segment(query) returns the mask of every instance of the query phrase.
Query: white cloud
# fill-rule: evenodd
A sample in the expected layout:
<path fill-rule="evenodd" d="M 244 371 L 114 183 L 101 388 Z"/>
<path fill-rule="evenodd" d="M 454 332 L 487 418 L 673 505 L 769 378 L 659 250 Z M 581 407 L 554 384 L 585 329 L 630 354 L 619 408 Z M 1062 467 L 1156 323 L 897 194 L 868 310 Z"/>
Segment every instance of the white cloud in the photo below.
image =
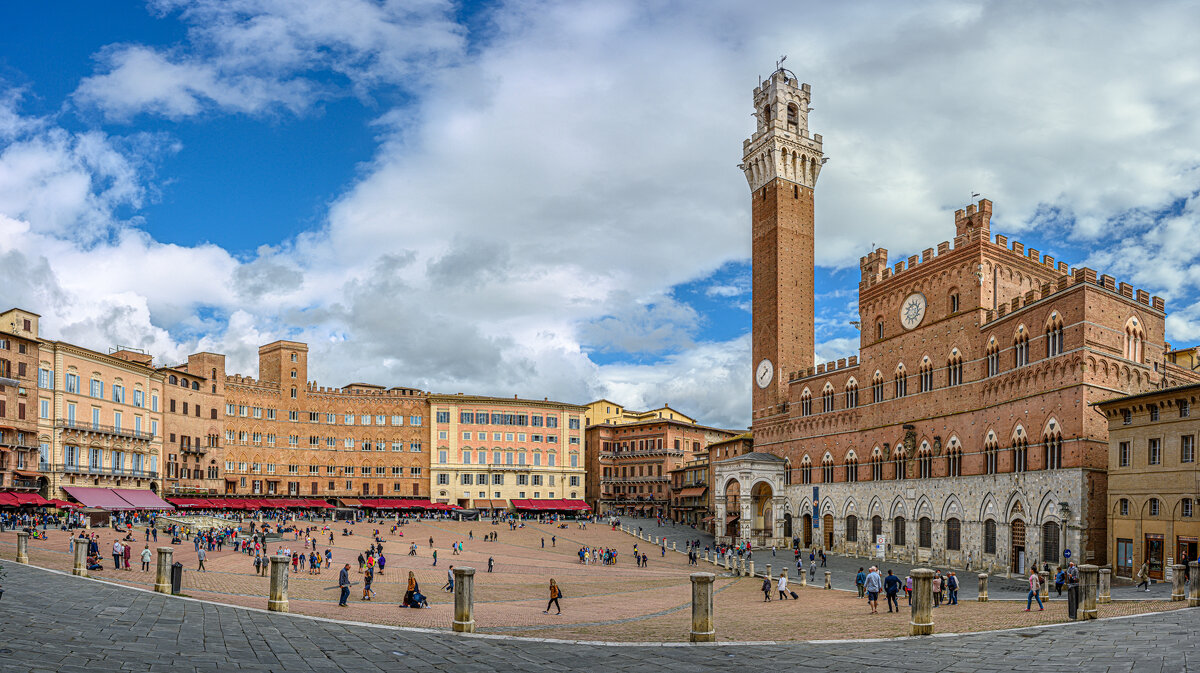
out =
<path fill-rule="evenodd" d="M 379 150 L 330 209 L 324 225 L 294 240 L 271 242 L 241 262 L 216 246 L 163 246 L 120 217 L 154 196 L 146 164 L 170 144 L 154 136 L 127 140 L 98 132 L 74 133 L 16 112 L 16 93 L 0 100 L 0 229 L 0 260 L 40 283 L 18 283 L 20 300 L 51 305 L 44 326 L 96 347 L 127 339 L 172 360 L 197 347 L 228 352 L 231 370 L 253 373 L 256 345 L 282 336 L 310 342 L 314 375 L 332 386 L 359 379 L 446 391 L 543 396 L 580 402 L 603 395 L 640 407 L 667 402 L 710 423 L 739 427 L 749 422 L 749 341 L 744 336 L 722 344 L 705 337 L 706 316 L 671 295 L 671 289 L 750 255 L 748 193 L 739 170 L 740 142 L 751 130 L 750 90 L 780 54 L 813 92 L 812 132 L 823 134 L 829 162 L 817 187 L 817 259 L 822 265 L 852 268 L 845 286 L 855 290 L 854 263 L 873 240 L 899 258 L 953 237 L 951 212 L 977 190 L 997 203 L 993 230 L 1028 231 L 1051 209 L 1075 220 L 1073 230 L 1043 234 L 1103 246 L 1091 261 L 1187 304 L 1200 287 L 1194 199 L 1176 215 L 1151 215 L 1198 191 L 1200 67 L 1189 49 L 1200 20 L 1179 3 L 1143 2 L 1134 20 L 1120 4 L 1027 6 L 993 1 L 968 5 L 951 2 L 746 6 L 729 3 L 503 3 L 481 18 L 469 49 L 452 5 L 440 1 L 301 3 L 266 0 L 163 2 L 153 4 L 163 17 L 188 25 L 188 40 L 165 49 L 126 42 L 100 52 L 98 73 L 80 83 L 74 101 L 119 120 L 144 114 L 196 119 L 208 112 L 299 112 L 348 91 L 381 108 Z M 818 315 L 818 357 L 831 359 L 855 353 L 858 340 L 840 336 L 856 316 L 852 301 Z M 654 364 L 595 364 L 590 352 L 657 354 Z M 1181 339 L 1200 336 L 1200 316 L 1185 308 L 1168 325 Z M 740 278 L 707 286 L 707 296 L 737 299 L 745 288 Z M 412 103 L 388 109 L 398 90 L 414 95 Z"/>

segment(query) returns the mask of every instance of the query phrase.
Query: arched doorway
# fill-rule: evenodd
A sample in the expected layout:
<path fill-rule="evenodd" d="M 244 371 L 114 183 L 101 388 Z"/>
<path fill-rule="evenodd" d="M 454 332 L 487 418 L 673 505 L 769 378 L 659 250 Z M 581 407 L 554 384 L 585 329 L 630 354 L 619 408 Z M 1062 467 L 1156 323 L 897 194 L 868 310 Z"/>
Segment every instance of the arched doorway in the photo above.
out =
<path fill-rule="evenodd" d="M 812 518 L 811 514 L 806 513 L 802 516 L 803 536 L 803 546 L 807 548 L 812 546 Z"/>
<path fill-rule="evenodd" d="M 831 552 L 833 548 L 833 531 L 834 527 L 833 522 L 833 516 L 830 514 L 825 514 L 822 519 L 822 526 L 824 541 L 824 549 Z"/>
<path fill-rule="evenodd" d="M 751 493 L 751 509 L 753 518 L 752 525 L 752 535 L 756 537 L 774 537 L 774 527 L 772 507 L 773 497 L 773 489 L 769 483 L 763 481 L 753 485 Z"/>
<path fill-rule="evenodd" d="M 882 517 L 879 515 L 873 515 L 871 522 L 871 526 L 872 536 L 869 542 L 874 545 L 882 534 Z"/>
<path fill-rule="evenodd" d="M 1012 571 L 1020 574 L 1024 574 L 1026 561 L 1025 552 L 1026 529 L 1025 522 L 1019 519 L 1015 519 L 1010 523 L 1011 539 L 1011 567 Z"/>
<path fill-rule="evenodd" d="M 784 537 L 790 540 L 793 536 L 792 521 L 792 515 L 789 513 L 784 513 Z"/>

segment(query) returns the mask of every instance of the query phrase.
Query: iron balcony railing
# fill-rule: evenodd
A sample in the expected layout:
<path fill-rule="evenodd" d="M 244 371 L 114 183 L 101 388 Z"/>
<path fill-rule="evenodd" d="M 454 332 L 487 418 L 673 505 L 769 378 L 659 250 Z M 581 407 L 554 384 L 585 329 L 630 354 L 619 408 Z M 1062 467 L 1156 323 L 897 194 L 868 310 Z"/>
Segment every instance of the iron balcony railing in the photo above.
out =
<path fill-rule="evenodd" d="M 59 428 L 71 429 L 79 431 L 98 433 L 143 440 L 150 440 L 154 437 L 152 433 L 128 428 L 105 425 L 83 421 L 59 418 L 55 420 L 55 426 Z"/>
<path fill-rule="evenodd" d="M 157 478 L 157 471 L 142 469 L 131 469 L 97 466 L 70 464 L 55 464 L 51 466 L 43 464 L 42 471 L 49 471 L 73 474 L 95 475 L 140 478 Z"/>

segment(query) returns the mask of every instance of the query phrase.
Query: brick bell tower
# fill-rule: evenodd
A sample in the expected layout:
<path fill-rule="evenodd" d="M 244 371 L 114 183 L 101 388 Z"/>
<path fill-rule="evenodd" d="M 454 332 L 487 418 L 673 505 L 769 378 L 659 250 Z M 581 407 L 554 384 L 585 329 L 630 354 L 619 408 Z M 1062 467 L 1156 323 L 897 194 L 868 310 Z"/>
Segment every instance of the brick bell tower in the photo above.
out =
<path fill-rule="evenodd" d="M 791 372 L 814 366 L 814 188 L 823 160 L 821 135 L 809 135 L 808 116 L 811 86 L 799 83 L 794 74 L 780 67 L 754 90 L 754 105 L 757 129 L 745 142 L 742 166 L 752 194 L 752 271 L 753 410 L 760 410 L 786 401 L 786 379 Z"/>

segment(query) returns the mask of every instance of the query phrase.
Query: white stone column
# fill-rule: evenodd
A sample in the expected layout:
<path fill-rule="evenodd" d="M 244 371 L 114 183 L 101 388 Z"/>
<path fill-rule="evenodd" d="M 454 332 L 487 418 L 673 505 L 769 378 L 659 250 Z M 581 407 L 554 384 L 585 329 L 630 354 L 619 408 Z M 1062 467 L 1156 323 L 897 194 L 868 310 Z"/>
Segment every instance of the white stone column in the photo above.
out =
<path fill-rule="evenodd" d="M 1188 603 L 1189 607 L 1200 607 L 1200 562 L 1196 561 L 1192 561 L 1188 563 L 1190 576 L 1188 584 Z"/>
<path fill-rule="evenodd" d="M 910 573 L 913 579 L 913 591 L 910 622 L 911 630 L 911 635 L 929 635 L 933 633 L 932 606 L 932 579 L 934 575 L 933 569 L 917 568 Z"/>
<path fill-rule="evenodd" d="M 1112 569 L 1107 567 L 1102 567 L 1099 571 L 1099 579 L 1097 600 L 1098 604 L 1106 604 L 1111 603 L 1111 579 Z"/>
<path fill-rule="evenodd" d="M 470 567 L 455 567 L 453 572 L 455 581 L 454 596 L 454 620 L 452 626 L 454 631 L 471 633 L 475 632 L 475 621 L 473 617 L 473 585 L 475 569 Z"/>
<path fill-rule="evenodd" d="M 29 533 L 23 530 L 17 532 L 17 548 L 15 561 L 18 563 L 27 564 L 29 563 L 28 552 L 28 545 Z"/>
<path fill-rule="evenodd" d="M 269 611 L 289 612 L 288 594 L 288 583 L 289 577 L 288 570 L 289 558 L 273 554 L 270 558 L 270 584 L 268 606 Z"/>
<path fill-rule="evenodd" d="M 1173 564 L 1172 590 L 1170 598 L 1171 602 L 1178 601 L 1182 601 L 1186 599 L 1186 591 L 1184 574 L 1186 567 L 1182 564 Z"/>
<path fill-rule="evenodd" d="M 1091 564 L 1084 564 L 1079 566 L 1080 578 L 1080 583 L 1082 587 L 1082 594 L 1079 614 L 1082 619 L 1097 619 L 1098 567 Z"/>
<path fill-rule="evenodd" d="M 88 577 L 87 564 L 87 552 L 89 541 L 81 539 L 76 539 L 75 542 L 72 574 L 77 576 Z"/>
<path fill-rule="evenodd" d="M 690 642 L 711 642 L 716 641 L 713 605 L 713 584 L 716 576 L 711 573 L 692 573 L 690 577 L 692 584 L 692 621 L 690 635 Z"/>
<path fill-rule="evenodd" d="M 979 583 L 978 587 L 977 602 L 988 602 L 988 574 L 984 573 L 978 573 L 978 580 Z"/>
<path fill-rule="evenodd" d="M 751 496 L 747 494 L 740 495 L 740 509 L 741 513 L 739 522 L 740 536 L 741 540 L 746 541 L 751 539 L 752 535 L 753 520 L 752 509 L 752 501 Z"/>
<path fill-rule="evenodd" d="M 156 577 L 153 591 L 166 594 L 171 594 L 170 576 L 173 556 L 173 547 L 157 547 Z"/>

